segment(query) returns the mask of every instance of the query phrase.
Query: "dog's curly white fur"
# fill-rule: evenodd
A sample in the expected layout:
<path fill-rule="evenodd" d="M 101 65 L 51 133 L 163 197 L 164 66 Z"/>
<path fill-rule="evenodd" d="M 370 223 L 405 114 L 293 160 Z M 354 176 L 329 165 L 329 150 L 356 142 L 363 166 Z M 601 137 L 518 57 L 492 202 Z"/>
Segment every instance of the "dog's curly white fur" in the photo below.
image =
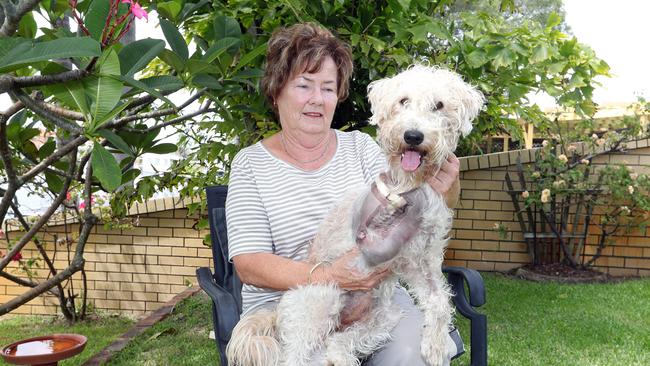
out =
<path fill-rule="evenodd" d="M 231 364 L 244 366 L 265 365 L 359 365 L 359 358 L 372 354 L 390 339 L 390 332 L 400 319 L 400 311 L 390 302 L 398 279 L 408 284 L 408 289 L 424 314 L 421 351 L 424 360 L 431 365 L 447 365 L 451 356 L 448 333 L 453 313 L 449 289 L 441 269 L 448 234 L 451 228 L 452 212 L 445 204 L 443 197 L 432 190 L 426 182 L 456 148 L 459 136 L 471 132 L 471 122 L 478 114 L 484 102 L 483 96 L 452 71 L 417 64 L 398 75 L 370 83 L 369 98 L 372 108 L 371 123 L 378 125 L 378 142 L 387 157 L 389 169 L 382 178 L 390 193 L 399 194 L 415 190 L 418 221 L 417 232 L 409 237 L 388 260 L 393 274 L 372 292 L 372 307 L 366 316 L 350 325 L 341 326 L 341 313 L 355 298 L 333 284 L 315 284 L 286 291 L 275 311 L 256 312 L 243 317 L 234 330 L 227 354 Z M 310 247 L 310 261 L 314 263 L 335 260 L 359 244 L 358 228 L 362 220 L 364 203 L 372 193 L 369 187 L 362 192 L 350 192 L 326 217 Z M 367 273 L 373 272 L 376 261 L 362 255 L 353 263 L 357 270 Z"/>

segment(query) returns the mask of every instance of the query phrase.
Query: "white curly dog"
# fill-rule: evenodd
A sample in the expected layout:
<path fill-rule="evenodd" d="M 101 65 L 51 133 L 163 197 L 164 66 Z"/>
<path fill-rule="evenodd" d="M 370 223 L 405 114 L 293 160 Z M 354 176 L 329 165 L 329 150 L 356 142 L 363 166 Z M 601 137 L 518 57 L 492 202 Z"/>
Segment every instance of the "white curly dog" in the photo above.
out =
<path fill-rule="evenodd" d="M 390 339 L 390 332 L 400 319 L 401 311 L 390 302 L 398 280 L 407 284 L 407 288 L 424 314 L 421 353 L 429 365 L 448 365 L 451 355 L 449 331 L 453 313 L 448 285 L 441 269 L 448 234 L 451 228 L 452 212 L 445 204 L 443 197 L 431 189 L 426 179 L 435 175 L 443 162 L 456 148 L 459 137 L 471 132 L 473 119 L 477 116 L 484 102 L 483 95 L 451 71 L 420 65 L 415 65 L 396 76 L 376 81 L 369 85 L 369 98 L 372 109 L 370 123 L 378 125 L 378 141 L 386 156 L 390 167 L 372 185 L 361 192 L 351 192 L 327 215 L 310 247 L 310 261 L 316 265 L 331 263 L 356 246 L 362 253 L 352 265 L 361 272 L 370 273 L 379 265 L 389 265 L 393 273 L 371 292 L 345 291 L 332 284 L 313 284 L 286 291 L 276 309 L 258 311 L 244 317 L 234 329 L 227 353 L 229 361 L 234 365 L 248 366 L 257 365 L 334 365 L 338 366 L 359 365 L 359 359 L 372 354 Z M 361 319 L 348 324 L 344 318 L 358 312 L 366 313 Z"/>

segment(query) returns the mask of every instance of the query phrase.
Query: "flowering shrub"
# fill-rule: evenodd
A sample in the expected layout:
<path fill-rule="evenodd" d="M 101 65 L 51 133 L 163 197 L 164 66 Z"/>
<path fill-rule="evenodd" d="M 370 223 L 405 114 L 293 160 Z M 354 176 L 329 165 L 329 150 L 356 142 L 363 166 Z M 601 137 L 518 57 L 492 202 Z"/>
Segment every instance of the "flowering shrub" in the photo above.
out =
<path fill-rule="evenodd" d="M 600 257 L 604 248 L 615 243 L 612 237 L 636 228 L 644 232 L 650 218 L 650 179 L 646 173 L 635 171 L 624 162 L 620 164 L 592 164 L 595 158 L 601 155 L 615 153 L 625 153 L 630 141 L 650 138 L 647 119 L 650 111 L 650 103 L 641 101 L 630 107 L 635 112 L 633 116 L 627 116 L 608 128 L 598 126 L 594 120 L 587 118 L 573 126 L 555 121 L 544 127 L 548 137 L 536 153 L 535 163 L 522 174 L 523 181 L 531 184 L 529 189 L 524 182 L 520 191 L 510 190 L 513 201 L 523 201 L 523 209 L 527 214 L 529 234 L 525 237 L 531 245 L 556 245 L 550 251 L 555 255 L 551 261 L 559 261 L 574 266 L 590 266 Z M 586 256 L 586 236 L 590 225 L 597 227 L 598 241 L 594 252 Z M 542 262 L 539 248 L 529 248 L 534 263 Z M 525 226 L 522 214 L 520 222 Z"/>

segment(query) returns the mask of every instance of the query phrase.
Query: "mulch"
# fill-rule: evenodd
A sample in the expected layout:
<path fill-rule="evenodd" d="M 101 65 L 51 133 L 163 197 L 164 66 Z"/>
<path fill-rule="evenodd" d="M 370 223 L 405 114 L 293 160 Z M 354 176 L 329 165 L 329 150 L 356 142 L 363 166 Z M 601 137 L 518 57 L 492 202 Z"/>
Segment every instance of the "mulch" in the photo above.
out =
<path fill-rule="evenodd" d="M 613 276 L 609 274 L 586 268 L 574 268 L 565 264 L 553 263 L 555 264 L 533 265 L 526 265 L 514 270 L 514 275 L 520 278 L 537 282 L 581 283 L 597 283 L 618 282 L 632 278 L 628 276 Z"/>

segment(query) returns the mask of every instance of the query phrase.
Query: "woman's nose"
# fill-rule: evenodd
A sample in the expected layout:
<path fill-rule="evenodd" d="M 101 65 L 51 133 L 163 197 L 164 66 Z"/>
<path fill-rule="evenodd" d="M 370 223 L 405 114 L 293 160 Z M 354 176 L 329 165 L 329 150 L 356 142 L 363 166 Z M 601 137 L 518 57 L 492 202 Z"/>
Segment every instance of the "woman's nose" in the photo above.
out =
<path fill-rule="evenodd" d="M 314 88 L 314 92 L 312 94 L 310 98 L 310 103 L 313 104 L 319 105 L 323 103 L 323 96 L 322 91 L 318 88 Z"/>

